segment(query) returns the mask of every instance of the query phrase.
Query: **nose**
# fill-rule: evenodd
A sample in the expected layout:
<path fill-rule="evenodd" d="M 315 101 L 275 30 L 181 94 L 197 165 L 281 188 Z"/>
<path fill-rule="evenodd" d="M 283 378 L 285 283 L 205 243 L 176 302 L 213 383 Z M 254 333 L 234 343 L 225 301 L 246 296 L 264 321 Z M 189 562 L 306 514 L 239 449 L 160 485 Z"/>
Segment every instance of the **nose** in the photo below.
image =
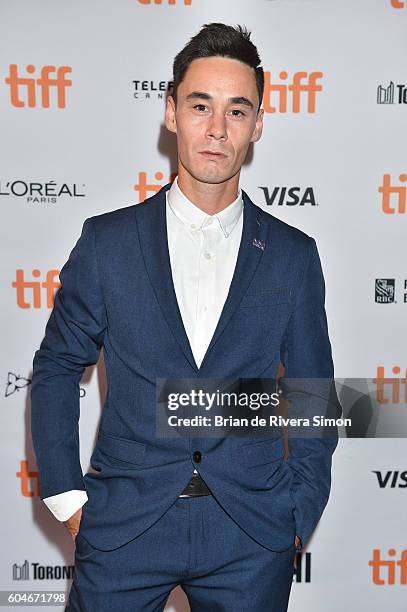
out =
<path fill-rule="evenodd" d="M 223 112 L 214 112 L 211 116 L 209 120 L 207 131 L 207 136 L 218 140 L 222 139 L 227 140 L 226 118 Z"/>

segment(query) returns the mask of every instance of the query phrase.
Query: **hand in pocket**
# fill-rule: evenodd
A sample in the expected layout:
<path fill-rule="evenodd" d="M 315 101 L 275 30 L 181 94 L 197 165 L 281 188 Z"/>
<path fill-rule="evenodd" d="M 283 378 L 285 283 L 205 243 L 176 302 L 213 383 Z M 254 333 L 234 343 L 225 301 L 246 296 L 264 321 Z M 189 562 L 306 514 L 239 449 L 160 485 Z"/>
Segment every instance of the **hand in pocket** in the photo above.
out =
<path fill-rule="evenodd" d="M 63 522 L 71 535 L 74 541 L 75 541 L 78 532 L 79 532 L 82 514 L 82 507 L 81 507 L 67 520 Z"/>

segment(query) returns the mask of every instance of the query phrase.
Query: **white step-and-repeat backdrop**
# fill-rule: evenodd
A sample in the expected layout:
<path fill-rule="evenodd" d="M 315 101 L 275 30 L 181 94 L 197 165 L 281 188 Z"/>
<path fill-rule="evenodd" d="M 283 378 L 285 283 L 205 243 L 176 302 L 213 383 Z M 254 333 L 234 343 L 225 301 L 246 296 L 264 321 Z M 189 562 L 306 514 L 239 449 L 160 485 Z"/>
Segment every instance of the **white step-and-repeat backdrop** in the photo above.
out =
<path fill-rule="evenodd" d="M 204 24 L 215 21 L 247 25 L 258 48 L 265 72 L 265 130 L 242 171 L 241 185 L 261 208 L 312 235 L 317 241 L 326 280 L 326 304 L 337 378 L 373 381 L 373 391 L 352 391 L 352 384 L 341 398 L 361 414 L 370 398 L 389 413 L 407 409 L 407 264 L 406 247 L 407 213 L 407 0 L 70 0 L 3 0 L 0 5 L 0 105 L 1 299 L 1 371 L 5 390 L 1 402 L 1 513 L 0 590 L 68 590 L 72 576 L 74 545 L 64 526 L 57 522 L 39 498 L 38 475 L 30 435 L 30 384 L 33 354 L 41 342 L 59 281 L 58 274 L 78 238 L 85 217 L 139 202 L 165 185 L 176 170 L 175 139 L 164 127 L 165 93 L 171 81 L 173 57 Z M 290 603 L 290 612 L 362 612 L 407 612 L 407 456 L 404 430 L 395 438 L 341 439 L 333 460 L 332 495 L 306 552 L 298 559 Z M 106 389 L 102 355 L 98 365 L 86 371 L 81 384 L 81 455 L 83 470 L 87 471 Z M 172 592 L 166 611 L 190 609 L 179 587 Z"/>

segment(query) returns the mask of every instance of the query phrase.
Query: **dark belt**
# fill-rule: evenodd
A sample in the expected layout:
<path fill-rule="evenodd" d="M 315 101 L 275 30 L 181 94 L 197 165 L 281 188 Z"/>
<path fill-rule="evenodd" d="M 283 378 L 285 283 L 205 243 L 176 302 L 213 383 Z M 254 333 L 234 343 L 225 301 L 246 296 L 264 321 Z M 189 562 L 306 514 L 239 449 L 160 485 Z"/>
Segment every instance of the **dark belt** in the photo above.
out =
<path fill-rule="evenodd" d="M 191 478 L 187 485 L 182 492 L 178 497 L 190 497 L 206 495 L 212 495 L 210 490 L 198 472 L 196 475 L 194 472 Z"/>

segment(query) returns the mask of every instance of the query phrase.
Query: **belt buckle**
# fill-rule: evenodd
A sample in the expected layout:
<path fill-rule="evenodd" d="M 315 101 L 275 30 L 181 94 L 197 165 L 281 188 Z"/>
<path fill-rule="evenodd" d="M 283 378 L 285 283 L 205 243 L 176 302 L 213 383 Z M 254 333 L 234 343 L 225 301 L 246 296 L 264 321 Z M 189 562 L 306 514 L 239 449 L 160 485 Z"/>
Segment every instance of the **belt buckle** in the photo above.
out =
<path fill-rule="evenodd" d="M 207 495 L 211 495 L 211 492 L 202 478 L 199 474 L 193 474 L 190 480 L 182 492 L 178 497 L 193 497 Z"/>

